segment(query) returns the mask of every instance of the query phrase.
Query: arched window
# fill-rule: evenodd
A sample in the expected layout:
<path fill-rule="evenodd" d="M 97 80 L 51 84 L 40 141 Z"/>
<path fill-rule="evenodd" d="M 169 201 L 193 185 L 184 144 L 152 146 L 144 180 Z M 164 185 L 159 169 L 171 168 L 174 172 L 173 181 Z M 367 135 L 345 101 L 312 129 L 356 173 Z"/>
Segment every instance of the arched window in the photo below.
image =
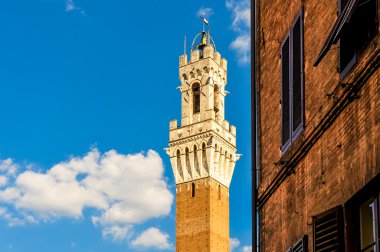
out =
<path fill-rule="evenodd" d="M 196 84 L 194 84 L 192 88 L 193 96 L 193 113 L 199 113 L 200 111 L 200 86 L 197 82 Z"/>
<path fill-rule="evenodd" d="M 219 87 L 216 85 L 214 85 L 214 110 L 216 114 L 219 110 Z"/>
<path fill-rule="evenodd" d="M 195 185 L 196 184 L 192 183 L 192 197 L 195 197 Z"/>

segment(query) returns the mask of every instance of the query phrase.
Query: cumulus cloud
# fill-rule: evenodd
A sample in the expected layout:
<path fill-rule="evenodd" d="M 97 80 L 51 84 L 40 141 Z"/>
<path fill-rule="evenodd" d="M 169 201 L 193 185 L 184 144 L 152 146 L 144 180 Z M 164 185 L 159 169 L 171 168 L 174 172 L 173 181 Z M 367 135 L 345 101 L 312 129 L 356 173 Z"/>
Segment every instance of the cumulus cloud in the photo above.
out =
<path fill-rule="evenodd" d="M 124 241 L 129 240 L 132 234 L 131 233 L 132 225 L 126 225 L 122 226 L 114 225 L 113 226 L 109 226 L 104 228 L 102 232 L 102 236 L 104 239 L 108 239 L 108 238 L 114 241 Z"/>
<path fill-rule="evenodd" d="M 230 250 L 231 252 L 235 250 L 234 249 L 238 248 L 240 244 L 240 241 L 236 238 L 230 238 Z"/>
<path fill-rule="evenodd" d="M 226 8 L 232 11 L 232 28 L 236 31 L 241 31 L 246 28 L 250 28 L 250 1 L 248 0 L 226 0 Z"/>
<path fill-rule="evenodd" d="M 173 245 L 169 242 L 169 235 L 165 233 L 160 231 L 159 229 L 153 227 L 146 230 L 139 236 L 134 240 L 132 241 L 132 245 L 135 246 L 146 248 L 155 248 L 163 250 L 172 249 Z"/>
<path fill-rule="evenodd" d="M 15 175 L 18 169 L 18 165 L 14 163 L 12 159 L 8 158 L 9 159 L 1 160 L 0 161 L 0 174 L 3 174 L 9 176 Z"/>
<path fill-rule="evenodd" d="M 230 44 L 230 48 L 236 51 L 239 64 L 245 64 L 250 62 L 250 41 L 251 43 L 250 34 L 250 17 L 251 19 L 250 10 L 250 0 L 226 0 L 226 7 L 231 11 L 232 15 L 232 21 L 231 28 L 236 32 L 237 36 L 234 41 Z"/>
<path fill-rule="evenodd" d="M 245 246 L 242 248 L 242 252 L 252 252 L 252 246 Z"/>
<path fill-rule="evenodd" d="M 6 185 L 8 180 L 7 176 L 1 175 L 0 178 L 0 187 L 2 187 Z"/>
<path fill-rule="evenodd" d="M 95 209 L 95 214 L 91 217 L 94 224 L 101 226 L 103 230 L 103 237 L 116 241 L 128 239 L 129 230 L 135 225 L 157 217 L 169 215 L 174 196 L 168 189 L 166 180 L 163 176 L 164 168 L 161 158 L 155 151 L 149 150 L 146 154 L 142 153 L 128 155 L 124 155 L 112 150 L 102 154 L 95 148 L 82 157 L 73 157 L 66 161 L 57 164 L 44 172 L 22 169 L 10 159 L 0 161 L 0 175 L 6 177 L 0 188 L 0 217 L 8 221 L 9 225 L 16 225 L 28 223 L 37 223 L 41 221 L 51 221 L 62 217 L 78 219 L 83 217 L 83 209 L 88 208 Z"/>
<path fill-rule="evenodd" d="M 214 14 L 214 11 L 210 8 L 206 7 L 202 7 L 198 10 L 196 15 L 199 17 L 203 17 L 208 18 Z"/>
<path fill-rule="evenodd" d="M 234 49 L 237 52 L 238 56 L 238 61 L 243 64 L 251 62 L 250 61 L 250 43 L 251 39 L 249 34 L 242 34 L 244 35 L 240 35 L 230 44 L 230 48 Z"/>

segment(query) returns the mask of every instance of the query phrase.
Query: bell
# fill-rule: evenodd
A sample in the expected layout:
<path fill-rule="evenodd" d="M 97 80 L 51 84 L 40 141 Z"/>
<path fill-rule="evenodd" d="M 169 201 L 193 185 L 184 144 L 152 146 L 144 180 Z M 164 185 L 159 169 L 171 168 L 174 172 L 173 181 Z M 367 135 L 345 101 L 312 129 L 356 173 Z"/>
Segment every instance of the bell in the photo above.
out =
<path fill-rule="evenodd" d="M 205 33 L 203 30 L 201 39 L 200 41 L 200 45 L 199 43 L 198 48 L 202 50 L 207 44 L 207 37 L 206 32 Z"/>

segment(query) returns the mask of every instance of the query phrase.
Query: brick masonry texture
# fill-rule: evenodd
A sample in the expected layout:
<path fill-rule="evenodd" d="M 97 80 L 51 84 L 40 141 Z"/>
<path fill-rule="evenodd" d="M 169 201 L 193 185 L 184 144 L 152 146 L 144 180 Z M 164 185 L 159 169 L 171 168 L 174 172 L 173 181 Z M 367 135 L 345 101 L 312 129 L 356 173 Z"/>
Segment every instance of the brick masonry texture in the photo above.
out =
<path fill-rule="evenodd" d="M 211 178 L 205 178 L 190 182 L 178 184 L 176 188 L 176 252 L 229 252 L 229 189 L 221 184 L 217 181 Z M 192 183 L 195 183 L 195 196 L 192 198 Z M 219 187 L 220 189 L 220 198 L 219 195 Z"/>
<path fill-rule="evenodd" d="M 260 251 L 285 251 L 305 233 L 308 237 L 309 251 L 313 251 L 312 217 L 331 208 L 344 203 L 380 172 L 380 109 L 379 69 L 377 69 L 361 88 L 358 99 L 353 100 L 339 115 L 296 166 L 292 175 L 288 176 L 260 210 Z M 338 85 L 340 81 L 338 72 L 339 56 L 338 44 L 333 46 L 316 68 L 313 65 L 337 17 L 338 1 L 324 0 L 307 0 L 301 1 L 279 0 L 268 1 L 258 0 L 258 8 L 257 41 L 259 68 L 258 82 L 259 104 L 259 129 L 258 140 L 260 148 L 259 159 L 260 178 L 259 197 L 263 194 L 275 177 L 282 170 L 278 162 L 285 158 L 281 152 L 281 63 L 280 54 L 281 44 L 300 10 L 304 9 L 305 113 L 305 128 L 297 141 L 302 142 L 318 124 L 327 111 L 334 103 L 334 99 L 340 96 L 343 88 Z M 369 57 L 379 50 L 380 37 L 379 32 L 360 57 L 357 64 L 341 82 L 350 84 L 362 69 L 369 64 Z M 291 146 L 289 152 L 293 152 Z"/>

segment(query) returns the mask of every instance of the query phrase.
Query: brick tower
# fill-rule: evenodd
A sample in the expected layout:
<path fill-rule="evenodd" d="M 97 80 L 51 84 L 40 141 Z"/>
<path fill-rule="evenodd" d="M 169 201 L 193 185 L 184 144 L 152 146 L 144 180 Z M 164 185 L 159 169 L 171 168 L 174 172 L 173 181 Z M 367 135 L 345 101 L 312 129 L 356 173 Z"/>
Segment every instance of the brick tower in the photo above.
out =
<path fill-rule="evenodd" d="M 236 162 L 240 156 L 236 151 L 236 128 L 224 119 L 225 97 L 228 93 L 225 89 L 227 81 L 227 61 L 218 53 L 209 32 L 202 31 L 195 37 L 191 49 L 190 61 L 188 61 L 187 54 L 181 55 L 179 65 L 179 77 L 182 85 L 178 87 L 182 96 L 182 107 L 181 126 L 174 120 L 170 122 L 169 148 L 165 148 L 170 158 L 176 184 L 176 252 L 229 252 L 229 187 Z"/>

